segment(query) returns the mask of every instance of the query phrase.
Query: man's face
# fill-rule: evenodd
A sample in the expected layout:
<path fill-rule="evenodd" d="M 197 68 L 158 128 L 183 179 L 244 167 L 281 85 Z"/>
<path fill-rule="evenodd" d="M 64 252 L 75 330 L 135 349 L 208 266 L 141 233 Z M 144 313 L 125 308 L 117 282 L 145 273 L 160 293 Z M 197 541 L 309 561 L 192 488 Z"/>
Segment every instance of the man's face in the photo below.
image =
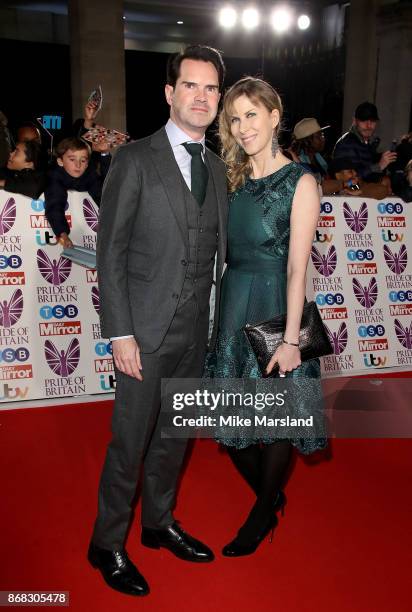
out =
<path fill-rule="evenodd" d="M 352 182 L 357 184 L 359 182 L 359 178 L 355 169 L 346 169 L 336 173 L 336 177 L 338 180 L 342 180 L 345 184 L 349 181 L 351 180 Z"/>
<path fill-rule="evenodd" d="M 34 168 L 33 162 L 27 162 L 26 159 L 25 144 L 22 142 L 18 142 L 15 149 L 10 153 L 7 165 L 8 169 L 17 171 L 22 170 L 26 168 Z"/>
<path fill-rule="evenodd" d="M 56 159 L 59 166 L 63 167 L 66 172 L 73 178 L 78 178 L 83 175 L 88 166 L 89 161 L 89 157 L 87 149 L 76 150 L 68 149 L 63 155 L 62 157 Z"/>
<path fill-rule="evenodd" d="M 17 137 L 18 141 L 24 142 L 25 141 L 35 141 L 39 143 L 40 144 L 41 142 L 40 135 L 37 129 L 34 127 L 26 126 L 28 127 L 23 127 L 18 129 L 17 133 Z"/>
<path fill-rule="evenodd" d="M 201 139 L 207 128 L 214 120 L 217 113 L 220 96 L 217 70 L 212 63 L 199 60 L 184 59 L 180 66 L 180 74 L 175 86 L 165 85 L 165 91 L 166 99 L 171 108 L 170 117 L 174 123 L 195 140 Z"/>
<path fill-rule="evenodd" d="M 312 135 L 312 146 L 313 150 L 317 153 L 320 153 L 324 150 L 325 146 L 325 137 L 323 132 L 322 131 L 318 131 Z"/>
<path fill-rule="evenodd" d="M 364 121 L 358 120 L 360 119 L 355 119 L 355 124 L 361 136 L 366 140 L 370 140 L 374 133 L 376 129 L 377 121 L 369 119 Z"/>

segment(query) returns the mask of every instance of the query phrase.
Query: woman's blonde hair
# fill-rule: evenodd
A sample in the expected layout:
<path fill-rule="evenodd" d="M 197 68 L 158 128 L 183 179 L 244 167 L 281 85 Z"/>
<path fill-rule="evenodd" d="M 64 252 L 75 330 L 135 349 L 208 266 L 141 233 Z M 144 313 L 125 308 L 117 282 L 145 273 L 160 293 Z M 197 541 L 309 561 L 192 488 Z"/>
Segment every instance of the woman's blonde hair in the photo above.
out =
<path fill-rule="evenodd" d="M 270 84 L 261 79 L 248 76 L 243 78 L 235 83 L 226 93 L 224 97 L 222 110 L 219 117 L 219 134 L 222 146 L 221 153 L 224 160 L 227 166 L 227 173 L 229 185 L 229 190 L 232 192 L 244 184 L 247 177 L 251 171 L 251 167 L 248 155 L 245 152 L 237 143 L 231 133 L 231 120 L 233 113 L 233 105 L 236 99 L 243 95 L 247 96 L 252 102 L 262 104 L 270 113 L 275 109 L 279 111 L 279 122 L 275 129 L 275 135 L 277 136 L 279 132 L 283 113 L 282 103 L 279 95 Z"/>

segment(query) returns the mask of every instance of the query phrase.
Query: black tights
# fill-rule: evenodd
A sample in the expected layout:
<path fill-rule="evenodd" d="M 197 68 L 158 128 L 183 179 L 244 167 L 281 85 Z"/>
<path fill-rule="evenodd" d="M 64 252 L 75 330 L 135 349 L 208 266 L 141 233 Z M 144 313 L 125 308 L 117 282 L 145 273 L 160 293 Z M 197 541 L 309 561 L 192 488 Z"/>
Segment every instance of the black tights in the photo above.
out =
<path fill-rule="evenodd" d="M 271 444 L 251 445 L 243 449 L 236 449 L 228 446 L 228 453 L 238 470 L 255 493 L 257 498 L 245 524 L 242 528 L 243 533 L 247 537 L 252 533 L 259 530 L 268 520 L 273 515 L 275 502 L 283 483 L 290 460 L 292 447 L 289 440 L 279 440 Z"/>

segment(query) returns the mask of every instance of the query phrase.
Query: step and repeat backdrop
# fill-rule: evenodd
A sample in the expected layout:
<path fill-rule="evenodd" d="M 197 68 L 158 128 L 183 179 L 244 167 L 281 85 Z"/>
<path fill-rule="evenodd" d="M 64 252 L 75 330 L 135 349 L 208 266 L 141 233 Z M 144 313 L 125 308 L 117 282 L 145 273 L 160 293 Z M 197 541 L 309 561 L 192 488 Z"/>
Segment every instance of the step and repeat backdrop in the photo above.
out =
<path fill-rule="evenodd" d="M 115 381 L 109 340 L 101 338 L 99 320 L 99 294 L 96 272 L 73 264 L 63 256 L 45 217 L 44 202 L 0 191 L 0 403 L 43 398 L 57 398 L 114 392 Z M 412 207 L 396 198 L 378 202 L 369 198 L 324 198 L 308 269 L 307 297 L 315 300 L 328 331 L 334 354 L 321 359 L 324 375 L 345 376 L 387 368 L 412 366 Z M 98 226 L 98 209 L 87 193 L 70 192 L 66 211 L 74 244 L 95 249 Z"/>

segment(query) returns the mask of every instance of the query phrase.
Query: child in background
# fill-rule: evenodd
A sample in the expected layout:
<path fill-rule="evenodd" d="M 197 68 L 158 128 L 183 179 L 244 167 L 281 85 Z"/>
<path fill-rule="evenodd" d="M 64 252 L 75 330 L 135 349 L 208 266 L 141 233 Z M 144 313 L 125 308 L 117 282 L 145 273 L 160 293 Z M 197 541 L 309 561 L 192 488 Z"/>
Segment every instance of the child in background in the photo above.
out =
<path fill-rule="evenodd" d="M 70 228 L 65 215 L 65 209 L 67 202 L 67 192 L 71 190 L 83 192 L 88 192 L 99 207 L 103 183 L 111 161 L 111 157 L 107 150 L 100 149 L 100 174 L 94 164 L 90 164 L 91 150 L 86 141 L 73 137 L 62 140 L 56 148 L 57 164 L 49 173 L 47 185 L 45 191 L 45 208 L 46 216 L 58 241 L 64 248 L 74 246 L 69 237 Z"/>

